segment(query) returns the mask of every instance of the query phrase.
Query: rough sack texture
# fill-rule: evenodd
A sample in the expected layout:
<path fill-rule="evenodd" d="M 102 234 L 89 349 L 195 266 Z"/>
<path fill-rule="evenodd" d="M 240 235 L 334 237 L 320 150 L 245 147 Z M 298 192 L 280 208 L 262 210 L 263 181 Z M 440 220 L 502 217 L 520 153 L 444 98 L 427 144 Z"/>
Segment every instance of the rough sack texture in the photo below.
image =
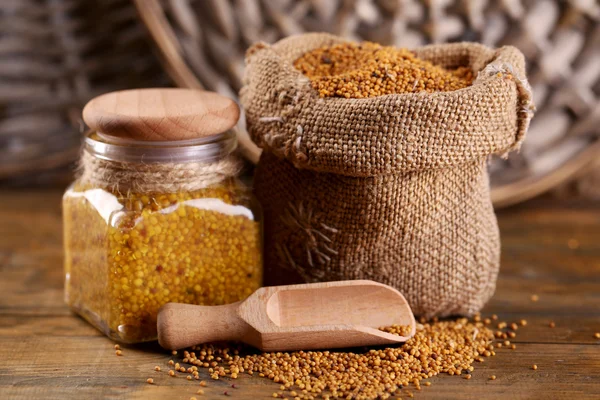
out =
<path fill-rule="evenodd" d="M 366 99 L 319 98 L 307 78 L 293 67 L 293 61 L 305 52 L 322 46 L 342 43 L 344 39 L 325 34 L 309 34 L 285 39 L 272 46 L 257 44 L 248 51 L 245 83 L 241 95 L 250 135 L 264 151 L 255 175 L 256 191 L 265 213 L 265 259 L 267 283 L 288 283 L 299 280 L 314 281 L 349 279 L 371 279 L 392 285 L 404 294 L 416 315 L 474 314 L 493 294 L 499 267 L 499 233 L 489 194 L 486 160 L 491 154 L 504 154 L 520 146 L 533 113 L 530 88 L 525 78 L 524 58 L 516 48 L 508 47 L 494 50 L 478 44 L 464 43 L 428 46 L 415 50 L 417 56 L 448 68 L 468 65 L 479 74 L 471 87 L 451 92 L 396 94 Z"/>

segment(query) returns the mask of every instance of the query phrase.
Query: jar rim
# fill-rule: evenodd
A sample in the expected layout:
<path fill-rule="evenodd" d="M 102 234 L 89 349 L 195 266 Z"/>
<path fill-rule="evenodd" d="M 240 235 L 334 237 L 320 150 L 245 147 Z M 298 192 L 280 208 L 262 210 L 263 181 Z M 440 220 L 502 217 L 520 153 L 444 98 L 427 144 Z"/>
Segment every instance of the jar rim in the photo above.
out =
<path fill-rule="evenodd" d="M 175 141 L 143 141 L 118 138 L 90 130 L 84 134 L 84 150 L 97 158 L 110 161 L 140 163 L 168 163 L 215 162 L 228 156 L 237 148 L 237 142 L 235 132 L 231 130 L 215 135 L 200 138 Z"/>

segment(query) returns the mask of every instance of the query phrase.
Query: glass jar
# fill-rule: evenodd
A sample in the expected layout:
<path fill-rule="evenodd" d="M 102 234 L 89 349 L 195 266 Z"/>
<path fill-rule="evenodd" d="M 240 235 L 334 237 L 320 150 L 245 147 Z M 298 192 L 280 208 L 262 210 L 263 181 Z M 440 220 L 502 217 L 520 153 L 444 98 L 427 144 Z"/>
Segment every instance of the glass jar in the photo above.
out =
<path fill-rule="evenodd" d="M 174 302 L 207 305 L 219 305 L 242 300 L 262 285 L 262 219 L 259 208 L 250 191 L 236 176 L 236 160 L 230 156 L 236 145 L 235 135 L 230 132 L 186 141 L 150 142 L 116 138 L 92 132 L 86 135 L 82 155 L 83 174 L 66 192 L 63 199 L 65 257 L 65 299 L 71 308 L 112 339 L 130 343 L 156 339 L 156 321 L 158 309 L 167 302 Z"/>

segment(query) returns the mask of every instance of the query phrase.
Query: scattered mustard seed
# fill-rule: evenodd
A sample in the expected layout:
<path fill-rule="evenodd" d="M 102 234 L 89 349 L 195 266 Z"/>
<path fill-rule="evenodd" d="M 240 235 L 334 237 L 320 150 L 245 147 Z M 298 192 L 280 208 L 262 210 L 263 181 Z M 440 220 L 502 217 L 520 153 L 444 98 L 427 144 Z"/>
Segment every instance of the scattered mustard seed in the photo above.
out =
<path fill-rule="evenodd" d="M 120 345 L 116 344 L 114 346 L 115 351 L 116 350 L 120 350 L 121 349 Z"/>
<path fill-rule="evenodd" d="M 276 394 L 281 398 L 286 398 L 284 390 L 295 390 L 297 395 L 287 397 L 307 399 L 323 397 L 322 392 L 331 392 L 330 398 L 340 398 L 355 397 L 358 390 L 364 399 L 387 398 L 399 388 L 413 385 L 416 390 L 421 390 L 421 385 L 430 386 L 423 380 L 442 373 L 463 376 L 473 371 L 473 360 L 483 362 L 483 355 L 490 357 L 495 355 L 492 331 L 482 323 L 474 323 L 465 318 L 455 320 L 427 323 L 419 325 L 414 336 L 402 345 L 397 347 L 372 349 L 365 352 L 351 353 L 340 351 L 313 351 L 281 352 L 239 355 L 239 347 L 229 347 L 224 344 L 209 344 L 194 346 L 183 354 L 191 365 L 206 368 L 211 379 L 236 376 L 241 373 L 256 374 L 278 383 L 283 393 Z"/>
<path fill-rule="evenodd" d="M 197 394 L 202 394 L 200 395 L 204 394 L 204 390 L 202 389 L 198 389 Z"/>
<path fill-rule="evenodd" d="M 207 385 L 205 381 L 200 381 L 199 385 L 202 387 L 206 387 Z"/>
<path fill-rule="evenodd" d="M 594 338 L 599 339 L 600 339 L 600 332 L 597 332 L 594 334 Z"/>
<path fill-rule="evenodd" d="M 555 328 L 556 325 L 554 321 L 550 321 L 552 322 L 549 322 L 549 327 L 551 328 Z"/>
<path fill-rule="evenodd" d="M 117 356 L 122 356 L 122 351 L 120 350 L 116 350 L 115 353 Z"/>
<path fill-rule="evenodd" d="M 530 298 L 532 302 L 536 302 L 539 301 L 539 296 L 536 294 L 532 294 Z"/>
<path fill-rule="evenodd" d="M 173 370 L 169 370 L 168 374 L 172 377 L 176 376 L 175 375 L 175 372 Z"/>
<path fill-rule="evenodd" d="M 149 378 L 145 381 L 149 384 L 153 384 L 154 380 L 153 382 L 153 378 Z"/>
<path fill-rule="evenodd" d="M 380 327 L 379 330 L 396 335 L 401 336 L 406 336 L 410 335 L 411 329 L 412 328 L 408 325 L 398 325 L 394 324 L 394 325 L 386 327 Z"/>
<path fill-rule="evenodd" d="M 161 370 L 160 366 L 156 366 L 154 367 L 155 371 L 160 372 Z"/>
<path fill-rule="evenodd" d="M 174 361 L 173 360 L 169 360 L 168 364 L 169 366 L 173 366 L 174 365 Z"/>
<path fill-rule="evenodd" d="M 464 379 L 470 380 L 472 376 L 471 374 L 466 374 L 468 375 L 465 375 Z"/>
<path fill-rule="evenodd" d="M 527 325 L 527 321 L 525 319 L 521 319 L 520 321 L 520 325 L 522 326 L 526 326 Z"/>
<path fill-rule="evenodd" d="M 496 376 L 494 375 L 492 375 L 488 378 L 491 380 L 496 380 Z"/>
<path fill-rule="evenodd" d="M 578 240 L 574 238 L 572 238 L 568 240 L 567 245 L 570 248 L 568 249 L 574 250 L 579 248 L 580 246 L 580 244 Z"/>
<path fill-rule="evenodd" d="M 512 350 L 515 350 L 516 349 L 516 345 L 514 344 L 512 344 L 511 347 Z"/>
<path fill-rule="evenodd" d="M 533 370 L 537 370 L 538 368 L 538 366 L 534 364 L 532 367 Z"/>

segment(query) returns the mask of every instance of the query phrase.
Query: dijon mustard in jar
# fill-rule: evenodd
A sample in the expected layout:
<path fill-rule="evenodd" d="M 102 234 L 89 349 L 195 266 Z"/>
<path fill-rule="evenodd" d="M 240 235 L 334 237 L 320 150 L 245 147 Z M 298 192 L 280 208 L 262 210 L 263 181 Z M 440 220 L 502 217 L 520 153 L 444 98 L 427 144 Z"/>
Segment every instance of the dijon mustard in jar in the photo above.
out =
<path fill-rule="evenodd" d="M 177 89 L 148 89 L 113 93 L 92 100 L 84 111 L 84 118 L 93 131 L 86 134 L 81 161 L 81 175 L 65 194 L 63 200 L 65 251 L 65 298 L 70 307 L 111 338 L 123 342 L 137 342 L 155 339 L 157 310 L 167 302 L 219 305 L 244 299 L 262 284 L 261 214 L 250 190 L 236 177 L 240 163 L 232 154 L 236 144 L 235 136 L 230 129 L 236 123 L 239 111 L 233 101 L 211 93 Z"/>

